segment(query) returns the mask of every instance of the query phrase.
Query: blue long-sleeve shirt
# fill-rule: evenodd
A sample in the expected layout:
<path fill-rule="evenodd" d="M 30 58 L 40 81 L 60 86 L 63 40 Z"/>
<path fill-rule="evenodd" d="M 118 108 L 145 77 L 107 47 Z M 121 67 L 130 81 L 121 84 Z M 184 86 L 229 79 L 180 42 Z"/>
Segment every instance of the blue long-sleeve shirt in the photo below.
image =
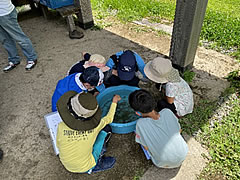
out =
<path fill-rule="evenodd" d="M 65 93 L 69 91 L 77 91 L 75 92 L 79 93 L 83 91 L 87 91 L 87 90 L 80 81 L 76 81 L 77 77 L 79 80 L 80 73 L 74 73 L 58 81 L 56 88 L 52 97 L 52 112 L 57 111 L 57 109 L 56 105 L 59 98 Z"/>
<path fill-rule="evenodd" d="M 65 93 L 69 91 L 75 91 L 78 93 L 82 92 L 83 91 L 87 92 L 87 90 L 79 79 L 81 73 L 74 73 L 58 81 L 56 88 L 52 97 L 52 112 L 57 111 L 57 109 L 56 105 L 59 98 Z M 95 88 L 100 92 L 104 91 L 105 89 L 104 83 L 100 85 Z"/>

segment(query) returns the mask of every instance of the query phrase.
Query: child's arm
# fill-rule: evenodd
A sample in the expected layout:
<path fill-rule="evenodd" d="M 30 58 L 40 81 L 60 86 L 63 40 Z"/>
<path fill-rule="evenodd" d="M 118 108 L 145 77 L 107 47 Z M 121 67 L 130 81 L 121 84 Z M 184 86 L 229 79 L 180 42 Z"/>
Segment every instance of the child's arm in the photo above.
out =
<path fill-rule="evenodd" d="M 166 96 L 166 99 L 169 104 L 173 104 L 174 102 L 175 97 L 174 99 L 174 97 L 170 97 Z"/>
<path fill-rule="evenodd" d="M 90 54 L 86 52 L 82 52 L 83 59 L 87 61 L 90 59 L 91 54 Z"/>
<path fill-rule="evenodd" d="M 180 129 L 179 133 L 180 131 L 180 135 L 182 133 L 182 129 Z"/>
<path fill-rule="evenodd" d="M 148 147 L 147 146 L 143 146 L 145 150 L 148 150 Z"/>
<path fill-rule="evenodd" d="M 104 123 L 108 124 L 112 123 L 115 113 L 117 105 L 117 102 L 121 100 L 121 97 L 118 95 L 114 95 L 113 100 L 112 98 L 112 103 L 110 107 L 109 111 L 105 117 L 103 117 L 101 121 L 106 122 Z"/>
<path fill-rule="evenodd" d="M 116 103 L 121 100 L 121 97 L 118 95 L 114 95 L 112 102 L 115 103 Z"/>

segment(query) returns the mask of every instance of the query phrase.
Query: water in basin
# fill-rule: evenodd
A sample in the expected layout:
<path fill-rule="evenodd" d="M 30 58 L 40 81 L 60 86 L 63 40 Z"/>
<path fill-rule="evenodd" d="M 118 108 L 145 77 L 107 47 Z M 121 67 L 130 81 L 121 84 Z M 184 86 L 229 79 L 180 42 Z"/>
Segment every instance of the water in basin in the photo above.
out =
<path fill-rule="evenodd" d="M 116 123 L 128 123 L 137 120 L 139 118 L 135 113 L 135 112 L 130 106 L 128 102 L 128 96 L 126 95 L 121 95 L 121 99 L 118 103 L 114 118 L 113 122 Z M 112 102 L 112 99 L 107 100 L 105 103 L 101 105 L 102 112 L 102 116 L 104 116 L 108 113 L 110 106 Z"/>

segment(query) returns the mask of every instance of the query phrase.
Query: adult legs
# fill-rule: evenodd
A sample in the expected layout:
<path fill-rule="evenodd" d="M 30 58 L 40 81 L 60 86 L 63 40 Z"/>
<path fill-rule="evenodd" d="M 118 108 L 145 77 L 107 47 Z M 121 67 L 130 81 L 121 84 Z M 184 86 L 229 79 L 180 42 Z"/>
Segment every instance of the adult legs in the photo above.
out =
<path fill-rule="evenodd" d="M 8 61 L 13 63 L 14 64 L 18 64 L 20 61 L 20 57 L 19 57 L 15 42 L 9 35 L 1 26 L 0 24 L 0 41 L 8 53 Z"/>
<path fill-rule="evenodd" d="M 6 39 L 5 42 L 6 43 L 6 41 L 9 41 L 5 46 L 3 42 L 2 42 L 9 55 L 14 55 L 14 53 L 12 53 L 13 50 L 16 51 L 16 45 L 17 44 L 13 45 L 13 40 L 17 42 L 20 46 L 22 50 L 28 61 L 35 61 L 37 58 L 37 56 L 32 44 L 31 40 L 25 35 L 18 23 L 17 18 L 17 12 L 15 8 L 10 14 L 4 16 L 0 16 L 0 24 L 1 28 L 5 31 L 5 36 L 7 32 L 7 34 L 9 35 L 4 38 L 2 36 L 1 41 L 5 39 Z M 9 57 L 9 61 L 12 62 L 11 59 L 16 59 L 16 55 L 15 57 Z M 9 49 L 9 45 L 13 47 L 13 49 L 12 51 Z M 9 37 L 12 37 L 11 38 L 10 42 L 9 40 Z"/>

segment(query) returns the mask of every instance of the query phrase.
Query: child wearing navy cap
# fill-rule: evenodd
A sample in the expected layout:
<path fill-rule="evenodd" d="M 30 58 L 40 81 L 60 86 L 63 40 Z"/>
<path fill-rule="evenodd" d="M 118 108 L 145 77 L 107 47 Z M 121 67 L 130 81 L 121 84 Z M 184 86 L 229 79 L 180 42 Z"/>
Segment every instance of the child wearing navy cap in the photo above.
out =
<path fill-rule="evenodd" d="M 104 82 L 105 86 L 109 87 L 110 86 L 116 86 L 124 84 L 126 85 L 139 87 L 138 86 L 138 84 L 140 80 L 139 76 L 136 75 L 140 73 L 143 78 L 146 78 L 144 71 L 145 64 L 142 58 L 136 53 L 130 50 L 125 50 L 127 51 L 122 51 L 118 52 L 110 57 L 106 64 L 110 69 L 107 75 L 105 75 Z"/>

